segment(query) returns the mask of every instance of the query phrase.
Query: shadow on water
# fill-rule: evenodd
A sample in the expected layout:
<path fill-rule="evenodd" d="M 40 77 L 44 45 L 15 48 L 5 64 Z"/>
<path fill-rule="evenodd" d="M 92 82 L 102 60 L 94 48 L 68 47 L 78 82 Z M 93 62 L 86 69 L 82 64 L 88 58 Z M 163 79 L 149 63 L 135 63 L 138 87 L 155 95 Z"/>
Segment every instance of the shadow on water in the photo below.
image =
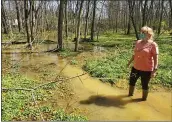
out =
<path fill-rule="evenodd" d="M 96 95 L 92 95 L 94 96 L 90 96 L 87 100 L 84 100 L 80 101 L 80 104 L 85 104 L 89 105 L 90 104 L 94 104 L 99 106 L 112 107 L 125 108 L 125 105 L 129 103 L 136 102 L 140 102 L 143 100 L 140 98 L 135 99 L 131 99 L 127 96 L 129 95 L 124 95 L 110 96 Z"/>

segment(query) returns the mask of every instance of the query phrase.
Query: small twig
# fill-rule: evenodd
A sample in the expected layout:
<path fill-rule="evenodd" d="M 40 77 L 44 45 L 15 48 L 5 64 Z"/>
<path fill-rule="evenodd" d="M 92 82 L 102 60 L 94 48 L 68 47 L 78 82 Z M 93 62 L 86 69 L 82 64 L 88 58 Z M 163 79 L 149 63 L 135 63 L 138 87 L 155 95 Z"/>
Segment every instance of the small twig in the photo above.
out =
<path fill-rule="evenodd" d="M 74 104 L 78 102 L 79 101 L 74 101 L 74 102 L 70 104 L 70 102 L 68 102 L 66 107 L 65 110 L 66 111 L 67 111 L 69 107 L 70 107 Z"/>
<path fill-rule="evenodd" d="M 69 106 L 70 102 L 71 101 L 69 101 L 66 106 L 65 111 L 66 113 Z"/>
<path fill-rule="evenodd" d="M 66 64 L 61 70 L 58 75 L 58 77 L 67 66 L 70 62 L 69 60 Z"/>
<path fill-rule="evenodd" d="M 116 46 L 117 49 L 122 56 L 127 60 L 128 60 L 122 53 L 120 49 Z"/>
<path fill-rule="evenodd" d="M 83 85 L 84 85 L 80 77 L 78 76 L 79 79 Z"/>
<path fill-rule="evenodd" d="M 32 89 L 32 96 L 33 100 L 39 111 L 41 119 L 43 120 L 41 121 L 45 121 L 43 117 L 40 109 L 37 103 L 34 95 L 34 91 Z"/>
<path fill-rule="evenodd" d="M 71 106 L 78 102 L 79 101 L 75 101 L 71 104 L 69 105 Z"/>
<path fill-rule="evenodd" d="M 69 63 L 70 62 L 66 63 L 66 64 L 60 71 L 54 80 L 54 81 L 58 80 L 59 77 L 62 72 L 66 67 Z"/>
<path fill-rule="evenodd" d="M 32 91 L 33 89 L 20 88 L 2 88 L 2 91 L 16 91 L 21 90 L 28 91 Z"/>

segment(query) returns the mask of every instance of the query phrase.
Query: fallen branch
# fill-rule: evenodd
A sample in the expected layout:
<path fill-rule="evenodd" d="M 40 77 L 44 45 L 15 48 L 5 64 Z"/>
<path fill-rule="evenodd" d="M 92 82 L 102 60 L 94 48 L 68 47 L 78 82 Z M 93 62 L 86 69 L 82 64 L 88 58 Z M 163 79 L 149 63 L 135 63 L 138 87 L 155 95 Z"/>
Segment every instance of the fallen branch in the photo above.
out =
<path fill-rule="evenodd" d="M 54 48 L 56 49 L 46 50 L 48 51 L 42 51 L 45 52 L 58 52 L 59 51 L 58 48 Z"/>
<path fill-rule="evenodd" d="M 42 84 L 34 88 L 34 90 L 40 87 L 50 84 L 54 83 L 59 82 L 58 84 L 59 84 L 64 81 L 67 80 L 69 80 L 77 77 L 82 76 L 88 73 L 84 73 L 82 74 L 68 78 L 64 79 L 62 79 L 55 81 Z"/>

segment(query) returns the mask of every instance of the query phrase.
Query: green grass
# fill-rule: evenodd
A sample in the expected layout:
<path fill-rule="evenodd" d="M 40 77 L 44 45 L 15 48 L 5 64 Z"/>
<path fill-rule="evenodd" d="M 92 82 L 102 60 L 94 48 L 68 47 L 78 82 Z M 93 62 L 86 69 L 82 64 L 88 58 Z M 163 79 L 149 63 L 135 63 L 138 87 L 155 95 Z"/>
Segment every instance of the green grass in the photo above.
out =
<path fill-rule="evenodd" d="M 72 59 L 71 61 L 70 59 L 70 64 L 73 65 L 77 65 L 78 63 L 78 61 L 74 59 Z"/>
<path fill-rule="evenodd" d="M 77 52 L 75 52 L 69 49 L 63 49 L 63 50 L 58 52 L 60 56 L 64 58 L 69 57 L 75 56 L 79 53 Z"/>
<path fill-rule="evenodd" d="M 127 77 L 127 69 L 126 65 L 127 63 L 128 55 L 131 55 L 131 51 L 127 51 L 123 50 L 122 52 L 115 51 L 112 53 L 113 52 L 109 52 L 109 54 L 106 58 L 95 60 L 96 59 L 91 60 L 87 60 L 86 64 L 82 67 L 87 71 L 94 77 L 105 78 L 110 78 L 102 81 L 107 81 L 113 83 L 111 82 L 116 82 L 120 79 L 126 79 Z"/>
<path fill-rule="evenodd" d="M 135 41 L 135 37 L 131 35 L 118 34 L 108 33 L 107 34 L 101 35 L 99 38 L 98 42 L 93 42 L 94 46 L 95 45 L 106 47 L 113 47 L 117 46 L 120 47 L 118 46 L 123 47 L 128 46 L 132 46 L 132 43 L 131 43 L 134 39 Z"/>
<path fill-rule="evenodd" d="M 5 121 L 9 121 L 13 119 L 18 116 L 21 116 L 22 112 L 21 111 L 30 100 L 31 94 L 29 92 L 23 91 L 9 91 L 5 92 L 2 92 L 2 120 Z M 34 82 L 35 81 L 29 80 L 27 79 L 22 77 L 18 74 L 7 74 L 2 76 L 2 87 L 9 88 L 17 88 L 15 87 L 22 88 L 30 88 Z"/>
<path fill-rule="evenodd" d="M 39 108 L 35 106 L 32 97 L 31 92 L 27 91 L 3 91 L 2 94 L 2 121 L 13 121 L 11 120 L 20 121 L 39 121 L 43 120 L 40 117 L 40 112 L 41 112 L 45 120 L 50 121 L 58 121 L 56 120 L 63 121 L 82 121 L 87 120 L 87 118 L 83 116 L 77 115 L 75 113 L 69 114 L 67 114 L 64 110 L 60 108 L 56 110 L 57 109 L 52 108 L 51 106 L 39 105 Z M 32 80 L 22 76 L 18 74 L 13 74 L 9 73 L 2 76 L 2 88 L 33 88 L 34 84 L 37 85 L 38 85 L 37 81 Z M 56 87 L 55 84 L 51 84 L 35 91 L 35 98 L 37 102 L 45 101 L 48 97 L 48 93 L 50 92 Z"/>
<path fill-rule="evenodd" d="M 26 42 L 26 38 L 27 38 L 25 34 L 21 33 L 15 33 L 11 34 L 2 34 L 2 42 L 6 42 L 15 41 L 24 41 L 25 40 Z"/>
<path fill-rule="evenodd" d="M 66 114 L 64 110 L 62 109 L 60 109 L 54 112 L 53 113 L 53 120 L 60 121 L 84 121 L 88 120 L 86 117 L 74 114 Z"/>

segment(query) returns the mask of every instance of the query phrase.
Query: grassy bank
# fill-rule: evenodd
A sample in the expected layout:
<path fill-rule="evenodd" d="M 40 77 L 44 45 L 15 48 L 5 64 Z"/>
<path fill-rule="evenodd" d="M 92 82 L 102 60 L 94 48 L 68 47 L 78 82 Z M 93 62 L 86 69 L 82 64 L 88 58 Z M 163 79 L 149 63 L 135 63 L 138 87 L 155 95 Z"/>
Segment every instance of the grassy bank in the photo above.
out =
<path fill-rule="evenodd" d="M 73 113 L 69 114 L 61 108 L 57 109 L 56 109 L 50 105 L 40 104 L 40 103 L 44 101 L 46 102 L 53 91 L 57 86 L 54 84 L 52 84 L 37 90 L 34 92 L 35 98 L 39 106 L 39 107 L 35 105 L 31 91 L 15 90 L 7 91 L 7 90 L 2 92 L 2 120 L 5 121 L 42 121 L 41 114 L 45 121 L 82 121 L 87 120 L 87 118 L 83 116 Z M 38 81 L 31 80 L 18 74 L 14 74 L 8 73 L 9 74 L 4 74 L 2 77 L 2 88 L 24 88 L 28 89 L 32 88 L 37 85 L 38 85 Z"/>

